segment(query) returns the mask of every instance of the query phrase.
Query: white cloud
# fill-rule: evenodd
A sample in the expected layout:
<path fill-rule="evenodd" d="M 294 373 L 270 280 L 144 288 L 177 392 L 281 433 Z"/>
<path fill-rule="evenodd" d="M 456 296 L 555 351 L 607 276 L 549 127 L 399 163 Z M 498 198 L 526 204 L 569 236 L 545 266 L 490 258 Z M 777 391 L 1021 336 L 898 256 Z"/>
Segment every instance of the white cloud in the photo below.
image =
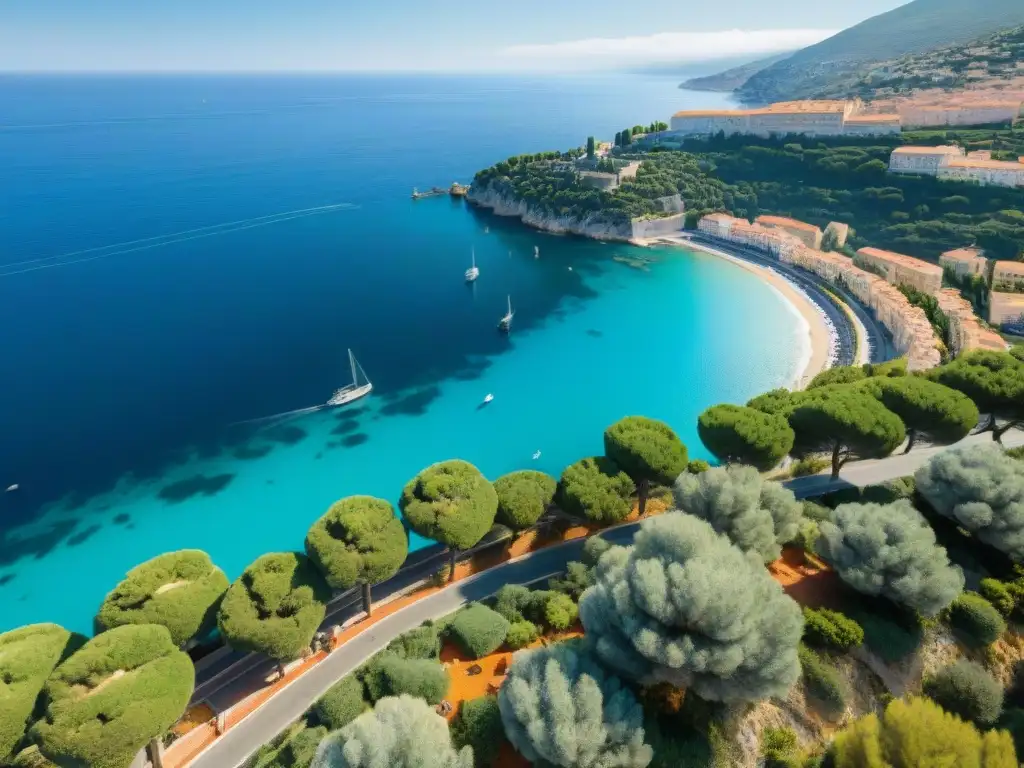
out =
<path fill-rule="evenodd" d="M 500 51 L 501 58 L 525 66 L 546 66 L 555 65 L 577 69 L 591 69 L 664 63 L 705 61 L 749 55 L 757 56 L 799 49 L 818 42 L 835 34 L 837 30 L 803 29 L 742 30 L 735 29 L 712 32 L 668 32 L 651 35 L 614 38 L 594 38 L 545 44 L 530 44 L 510 46 Z"/>

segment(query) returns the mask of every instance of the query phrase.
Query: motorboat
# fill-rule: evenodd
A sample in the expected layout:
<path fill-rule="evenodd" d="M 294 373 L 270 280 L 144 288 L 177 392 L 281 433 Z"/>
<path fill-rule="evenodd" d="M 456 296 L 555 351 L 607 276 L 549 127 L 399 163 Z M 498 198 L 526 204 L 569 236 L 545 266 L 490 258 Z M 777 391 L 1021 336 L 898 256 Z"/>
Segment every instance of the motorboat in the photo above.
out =
<path fill-rule="evenodd" d="M 471 267 L 465 271 L 465 281 L 468 283 L 472 283 L 479 277 L 480 271 L 475 262 L 475 248 L 471 254 Z"/>
<path fill-rule="evenodd" d="M 540 256 L 539 251 L 539 246 L 535 246 L 534 255 L 534 259 L 539 259 Z"/>
<path fill-rule="evenodd" d="M 483 404 L 488 404 L 494 400 L 494 395 L 489 393 L 490 394 L 487 394 L 483 400 Z"/>
<path fill-rule="evenodd" d="M 538 460 L 541 456 L 541 452 L 542 451 L 538 450 L 532 455 L 533 460 Z"/>
<path fill-rule="evenodd" d="M 18 491 L 20 487 L 19 484 L 13 484 L 6 488 L 5 492 L 9 493 L 13 492 Z"/>

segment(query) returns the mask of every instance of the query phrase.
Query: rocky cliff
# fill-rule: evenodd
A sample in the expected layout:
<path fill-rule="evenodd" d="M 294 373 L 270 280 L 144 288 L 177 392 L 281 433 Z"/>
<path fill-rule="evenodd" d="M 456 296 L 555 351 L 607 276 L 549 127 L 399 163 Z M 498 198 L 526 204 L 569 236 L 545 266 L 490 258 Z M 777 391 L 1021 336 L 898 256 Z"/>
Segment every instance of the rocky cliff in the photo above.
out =
<path fill-rule="evenodd" d="M 526 225 L 549 232 L 561 234 L 573 234 L 596 239 L 627 241 L 632 237 L 632 228 L 629 222 L 618 224 L 610 222 L 601 214 L 594 214 L 582 219 L 569 216 L 557 216 L 538 209 L 532 208 L 525 202 L 500 193 L 487 186 L 483 187 L 473 184 L 467 199 L 472 203 L 481 207 L 490 209 L 498 216 L 517 217 Z"/>

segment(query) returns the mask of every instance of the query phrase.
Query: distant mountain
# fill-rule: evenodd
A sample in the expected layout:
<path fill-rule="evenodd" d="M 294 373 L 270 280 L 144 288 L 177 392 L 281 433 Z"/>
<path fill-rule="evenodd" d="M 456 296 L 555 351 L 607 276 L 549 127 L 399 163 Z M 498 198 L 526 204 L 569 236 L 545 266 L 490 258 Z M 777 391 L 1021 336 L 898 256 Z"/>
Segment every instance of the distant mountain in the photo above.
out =
<path fill-rule="evenodd" d="M 735 93 L 746 103 L 763 103 L 782 100 L 805 98 L 827 90 L 835 80 L 846 78 L 866 65 L 944 46 L 959 44 L 1007 28 L 1024 24 L 1024 0 L 914 0 L 908 4 L 869 19 L 815 45 L 809 47 L 752 75 Z"/>
<path fill-rule="evenodd" d="M 732 92 L 741 87 L 755 74 L 776 63 L 793 55 L 793 51 L 778 54 L 751 62 L 747 62 L 735 67 L 709 76 L 695 77 L 688 79 L 681 84 L 679 88 L 698 91 Z"/>

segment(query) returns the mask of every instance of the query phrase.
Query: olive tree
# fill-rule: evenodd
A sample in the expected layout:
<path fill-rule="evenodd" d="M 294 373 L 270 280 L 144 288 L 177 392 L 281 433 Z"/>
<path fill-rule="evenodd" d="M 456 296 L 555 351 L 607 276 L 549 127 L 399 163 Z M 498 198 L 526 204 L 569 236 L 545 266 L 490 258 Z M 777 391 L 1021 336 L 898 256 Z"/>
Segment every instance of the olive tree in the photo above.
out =
<path fill-rule="evenodd" d="M 278 661 L 283 674 L 283 663 L 299 658 L 309 646 L 326 613 L 326 604 L 330 597 L 330 589 L 309 558 L 297 552 L 283 552 L 263 555 L 250 565 L 229 588 L 220 606 L 218 626 L 226 642 L 234 649 L 262 653 Z"/>
<path fill-rule="evenodd" d="M 608 674 L 578 642 L 565 642 L 516 654 L 497 696 L 505 733 L 512 746 L 531 763 L 576 768 L 645 768 L 653 758 L 652 748 L 644 743 L 643 709 L 631 691 L 617 678 Z"/>
<path fill-rule="evenodd" d="M 603 663 L 627 678 L 647 685 L 662 682 L 689 689 L 704 699 L 729 702 L 748 701 L 787 693 L 801 673 L 796 651 L 804 628 L 800 607 L 784 593 L 755 556 L 744 554 L 704 521 L 690 515 L 668 514 L 645 521 L 630 547 L 612 547 L 600 559 L 595 569 L 594 585 L 584 593 L 579 606 L 586 639 Z"/>
<path fill-rule="evenodd" d="M 931 380 L 961 392 L 971 399 L 981 413 L 989 416 L 987 428 L 992 431 L 994 440 L 998 442 L 1006 432 L 1024 423 L 1024 363 L 1009 353 L 983 350 L 975 350 L 962 355 L 952 362 L 932 370 L 928 375 Z"/>
<path fill-rule="evenodd" d="M 643 516 L 651 484 L 669 485 L 682 473 L 686 471 L 688 460 L 688 450 L 673 430 L 661 421 L 635 416 L 622 419 L 606 429 L 604 435 L 605 455 L 619 466 L 635 483 L 638 495 L 638 512 Z"/>
<path fill-rule="evenodd" d="M 843 504 L 835 509 L 829 520 L 819 523 L 818 551 L 829 561 L 841 579 L 858 591 L 873 596 L 881 596 L 928 616 L 935 616 L 955 599 L 963 589 L 964 577 L 959 568 L 950 563 L 945 549 L 937 544 L 934 531 L 909 501 L 904 499 L 890 504 Z"/>
<path fill-rule="evenodd" d="M 218 605 L 229 585 L 228 579 L 222 570 L 215 566 L 207 553 L 197 550 L 184 550 L 160 555 L 133 568 L 126 576 L 107 596 L 100 608 L 94 623 L 98 633 L 127 624 L 157 624 L 167 627 L 175 644 L 182 646 L 194 639 L 201 639 L 215 627 Z"/>
<path fill-rule="evenodd" d="M 343 728 L 330 734 L 320 743 L 310 768 L 473 768 L 473 751 L 468 746 L 457 752 L 452 746 L 447 721 L 423 700 L 406 695 L 387 697 L 377 702 L 374 709 L 363 714 Z"/>
<path fill-rule="evenodd" d="M 369 616 L 372 610 L 371 586 L 387 580 L 397 573 L 408 553 L 408 541 L 404 527 L 390 504 L 383 500 L 368 496 L 352 496 L 334 503 L 323 516 L 312 525 L 307 534 L 305 542 L 306 552 L 314 564 L 323 574 L 329 587 L 335 590 L 346 590 L 361 585 L 364 609 Z"/>
<path fill-rule="evenodd" d="M 707 521 L 717 532 L 725 535 L 743 551 L 755 553 L 763 562 L 770 562 L 780 557 L 782 545 L 791 541 L 797 536 L 802 518 L 802 506 L 792 492 L 778 483 L 763 480 L 755 468 L 734 465 L 712 469 L 699 475 L 681 474 L 672 489 L 676 508 Z"/>
<path fill-rule="evenodd" d="M 471 548 L 487 534 L 494 522 L 498 504 L 497 494 L 493 486 L 473 465 L 461 460 L 451 460 L 434 464 L 419 473 L 404 487 L 399 506 L 406 521 L 415 533 L 443 544 L 450 549 L 450 580 L 454 579 L 456 561 L 459 551 Z"/>
<path fill-rule="evenodd" d="M 92 768 L 128 768 L 141 748 L 161 736 L 185 711 L 193 691 L 194 669 L 191 660 L 174 642 L 167 628 L 159 625 L 124 625 L 98 635 L 58 666 L 47 681 L 44 692 L 46 707 L 42 718 L 33 725 L 31 734 L 45 757 L 60 766 L 88 766 Z M 156 752 L 156 744 L 150 744 L 151 754 Z"/>
<path fill-rule="evenodd" d="M 636 486 L 628 475 L 613 461 L 606 457 L 593 457 L 583 459 L 564 469 L 557 495 L 559 506 L 567 513 L 596 523 L 608 525 L 620 522 L 630 515 L 631 499 Z"/>
<path fill-rule="evenodd" d="M 920 377 L 901 377 L 897 378 L 872 378 L 863 383 L 859 388 L 875 397 L 888 410 L 896 414 L 905 425 L 907 436 L 907 445 L 905 453 L 909 453 L 920 437 L 933 444 L 953 444 L 965 437 L 977 426 L 979 418 L 978 408 L 971 399 L 959 391 Z"/>
<path fill-rule="evenodd" d="M 724 404 L 707 409 L 698 418 L 698 431 L 701 441 L 721 462 L 747 464 L 763 471 L 771 470 L 793 449 L 794 434 L 786 419 L 782 415 L 766 413 L 749 407 Z"/>
<path fill-rule="evenodd" d="M 1012 458 L 996 445 L 954 447 L 933 457 L 915 473 L 916 488 L 938 513 L 953 520 L 980 540 L 1007 554 L 1018 562 L 1024 561 L 1024 463 Z"/>
<path fill-rule="evenodd" d="M 499 478 L 494 484 L 498 500 L 496 520 L 516 530 L 528 528 L 538 521 L 552 503 L 557 487 L 557 481 L 546 473 L 530 470 L 511 472 Z"/>
<path fill-rule="evenodd" d="M 0 765 L 6 765 L 19 749 L 29 725 L 45 682 L 55 667 L 83 643 L 85 639 L 55 624 L 36 624 L 22 627 L 0 634 L 0 745 Z"/>

